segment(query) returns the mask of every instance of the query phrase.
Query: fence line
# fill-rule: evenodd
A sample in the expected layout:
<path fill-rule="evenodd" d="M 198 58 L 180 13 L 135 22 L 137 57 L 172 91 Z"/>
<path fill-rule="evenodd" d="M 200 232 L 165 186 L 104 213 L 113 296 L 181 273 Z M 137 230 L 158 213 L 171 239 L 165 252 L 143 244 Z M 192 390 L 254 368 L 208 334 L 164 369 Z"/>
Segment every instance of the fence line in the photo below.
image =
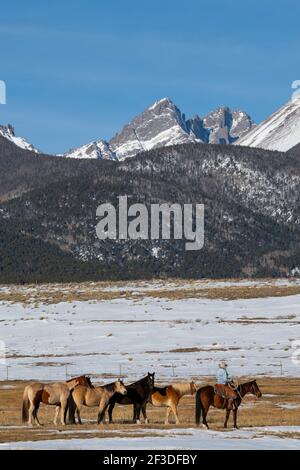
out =
<path fill-rule="evenodd" d="M 66 380 L 72 377 L 85 374 L 95 378 L 100 378 L 104 380 L 122 378 L 132 378 L 138 375 L 146 374 L 145 370 L 140 372 L 134 372 L 129 367 L 127 370 L 123 363 L 119 363 L 114 370 L 107 372 L 102 370 L 98 372 L 94 370 L 93 372 L 86 370 L 80 370 L 75 367 L 70 367 L 70 364 L 64 364 L 57 366 L 52 366 L 48 368 L 49 374 L 46 380 Z M 205 374 L 201 369 L 201 365 L 197 365 L 193 368 L 177 365 L 173 362 L 169 364 L 159 365 L 158 363 L 155 367 L 156 376 L 180 378 L 187 377 L 200 377 L 215 376 L 217 365 L 217 360 L 214 368 L 209 367 Z M 295 364 L 285 364 L 281 361 L 274 363 L 267 367 L 263 365 L 256 367 L 252 375 L 261 375 L 272 376 L 277 369 L 280 375 L 284 375 L 286 371 L 291 375 L 296 376 L 300 376 L 300 368 Z M 20 377 L 15 377 L 13 371 L 15 370 L 13 365 L 0 365 L 0 381 L 21 380 Z M 250 366 L 246 367 L 243 364 L 230 364 L 229 371 L 239 370 L 238 375 L 250 375 L 246 373 Z M 30 379 L 35 380 L 40 380 L 40 376 L 37 368 L 32 367 L 33 375 Z M 242 372 L 245 367 L 245 374 Z M 60 373 L 58 374 L 58 367 Z M 263 369 L 261 372 L 259 369 Z M 290 373 L 296 371 L 292 374 Z"/>

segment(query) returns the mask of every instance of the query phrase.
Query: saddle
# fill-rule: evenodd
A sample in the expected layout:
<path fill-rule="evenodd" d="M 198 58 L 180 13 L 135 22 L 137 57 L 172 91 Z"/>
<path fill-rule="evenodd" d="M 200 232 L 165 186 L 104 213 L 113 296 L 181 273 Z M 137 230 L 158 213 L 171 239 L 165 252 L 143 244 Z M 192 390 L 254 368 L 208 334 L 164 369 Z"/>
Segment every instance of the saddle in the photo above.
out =
<path fill-rule="evenodd" d="M 233 388 L 230 387 L 230 385 L 219 384 L 215 384 L 214 389 L 215 394 L 224 400 L 223 403 L 222 409 L 228 408 L 227 407 L 229 400 L 232 404 L 234 404 L 236 399 L 237 399 L 237 395 Z"/>

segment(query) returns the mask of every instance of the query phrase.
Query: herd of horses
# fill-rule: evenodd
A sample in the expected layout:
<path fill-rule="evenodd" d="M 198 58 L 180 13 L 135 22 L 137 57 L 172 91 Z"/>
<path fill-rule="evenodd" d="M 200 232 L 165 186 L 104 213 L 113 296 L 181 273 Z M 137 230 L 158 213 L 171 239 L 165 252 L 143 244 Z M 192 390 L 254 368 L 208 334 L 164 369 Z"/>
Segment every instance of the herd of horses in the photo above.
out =
<path fill-rule="evenodd" d="M 89 377 L 84 375 L 62 382 L 46 384 L 34 382 L 26 386 L 23 393 L 22 416 L 22 422 L 31 425 L 42 425 L 37 417 L 40 404 L 52 405 L 56 407 L 54 422 L 56 426 L 59 414 L 62 425 L 71 424 L 81 423 L 81 411 L 83 406 L 98 407 L 97 424 L 105 422 L 105 414 L 108 410 L 109 423 L 113 423 L 113 410 L 116 404 L 133 405 L 133 422 L 140 425 L 140 415 L 142 412 L 146 425 L 148 422 L 146 408 L 148 403 L 160 407 L 166 407 L 166 415 L 165 424 L 169 424 L 169 417 L 171 410 L 175 416 L 176 424 L 180 423 L 178 415 L 178 405 L 181 398 L 185 395 L 195 395 L 196 402 L 195 411 L 195 417 L 196 425 L 199 426 L 202 417 L 203 426 L 208 429 L 207 416 L 210 406 L 227 411 L 224 424 L 226 429 L 231 410 L 225 398 L 216 393 L 214 387 L 209 385 L 197 388 L 193 382 L 183 383 L 176 383 L 163 387 L 154 386 L 155 373 L 148 373 L 145 377 L 129 385 L 125 385 L 120 379 L 112 383 L 101 386 L 94 386 Z M 236 388 L 237 396 L 233 409 L 233 426 L 237 429 L 237 412 L 244 396 L 249 393 L 258 397 L 262 395 L 255 380 L 240 385 Z"/>

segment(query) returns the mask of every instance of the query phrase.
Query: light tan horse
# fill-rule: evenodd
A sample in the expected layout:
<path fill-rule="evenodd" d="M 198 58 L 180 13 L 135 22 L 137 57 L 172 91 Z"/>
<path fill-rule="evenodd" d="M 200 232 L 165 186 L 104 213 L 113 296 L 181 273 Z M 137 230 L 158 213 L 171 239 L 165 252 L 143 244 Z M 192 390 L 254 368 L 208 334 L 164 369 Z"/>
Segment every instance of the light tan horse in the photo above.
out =
<path fill-rule="evenodd" d="M 197 390 L 193 381 L 189 383 L 178 383 L 169 385 L 165 387 L 153 387 L 150 403 L 157 407 L 167 407 L 166 417 L 165 424 L 169 424 L 169 417 L 171 410 L 174 415 L 176 420 L 176 424 L 180 423 L 178 416 L 178 412 L 177 408 L 180 400 L 183 396 L 187 395 L 191 395 L 195 394 Z"/>
<path fill-rule="evenodd" d="M 80 385 L 76 386 L 72 392 L 71 397 L 72 395 L 71 405 L 69 409 L 70 415 L 70 421 L 75 423 L 75 412 L 77 413 L 78 423 L 82 425 L 80 414 L 82 406 L 93 407 L 98 406 L 98 416 L 97 421 L 99 425 L 104 419 L 106 410 L 109 404 L 110 398 L 117 393 L 123 395 L 127 395 L 127 390 L 124 384 L 121 380 L 116 381 L 116 382 L 102 386 L 98 386 L 93 388 L 89 388 L 85 386 Z"/>
<path fill-rule="evenodd" d="M 80 384 L 88 386 L 92 386 L 89 378 L 85 376 L 79 376 L 63 382 L 46 384 L 42 383 L 32 383 L 26 386 L 23 393 L 22 414 L 22 423 L 27 422 L 29 426 L 36 424 L 40 426 L 41 424 L 38 419 L 37 413 L 40 405 L 42 403 L 56 406 L 56 411 L 54 420 L 54 424 L 57 425 L 58 412 L 61 411 L 61 424 L 66 425 L 66 414 L 70 401 L 70 393 L 73 388 Z"/>

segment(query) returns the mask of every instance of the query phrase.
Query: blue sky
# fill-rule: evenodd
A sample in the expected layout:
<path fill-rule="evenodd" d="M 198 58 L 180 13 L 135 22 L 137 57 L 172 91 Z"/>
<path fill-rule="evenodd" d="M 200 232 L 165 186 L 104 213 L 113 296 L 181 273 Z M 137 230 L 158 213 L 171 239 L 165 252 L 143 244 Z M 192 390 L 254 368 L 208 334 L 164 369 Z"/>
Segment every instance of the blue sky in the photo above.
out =
<path fill-rule="evenodd" d="M 138 0 L 84 0 L 62 1 L 15 0 L 11 2 L 0 0 L 0 80 L 5 80 L 7 88 L 7 105 L 0 105 L 0 123 L 12 123 L 18 135 L 24 136 L 36 146 L 46 152 L 61 152 L 99 138 L 108 139 L 130 119 L 156 100 L 166 96 L 170 97 L 186 115 L 204 114 L 220 105 L 245 109 L 258 123 L 287 100 L 291 94 L 291 82 L 300 78 L 300 3 L 296 0 L 225 0 L 188 0 Z"/>

